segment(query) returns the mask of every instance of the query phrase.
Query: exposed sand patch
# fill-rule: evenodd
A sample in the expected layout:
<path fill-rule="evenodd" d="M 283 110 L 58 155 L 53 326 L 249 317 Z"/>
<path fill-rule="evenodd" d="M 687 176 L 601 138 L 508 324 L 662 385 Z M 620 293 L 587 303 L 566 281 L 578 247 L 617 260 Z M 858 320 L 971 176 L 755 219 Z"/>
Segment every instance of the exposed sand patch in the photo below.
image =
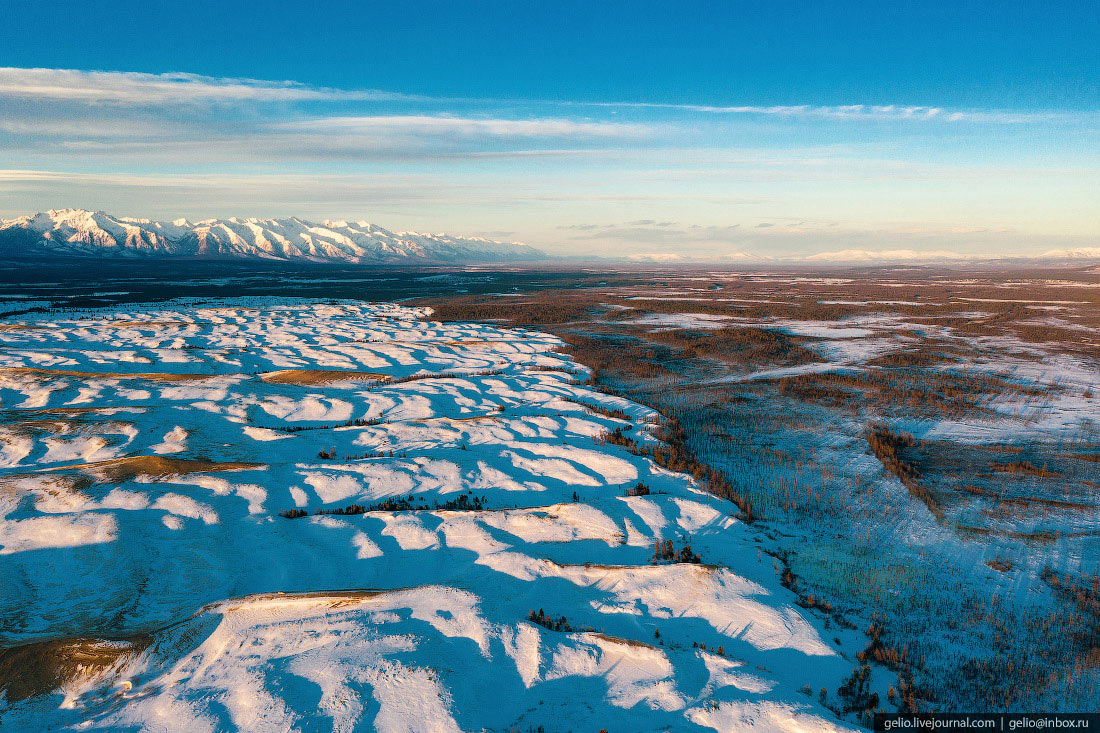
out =
<path fill-rule="evenodd" d="M 258 308 L 240 306 L 242 307 L 213 307 L 196 309 L 194 312 L 199 315 L 207 315 L 211 314 L 218 315 L 237 315 L 254 314 L 260 312 Z"/>
<path fill-rule="evenodd" d="M 491 347 L 500 343 L 496 341 L 481 339 L 475 339 L 463 340 L 452 340 L 440 342 L 442 345 L 451 346 L 480 346 Z"/>
<path fill-rule="evenodd" d="M 209 379 L 220 375 L 206 374 L 152 373 L 148 372 L 134 373 L 106 372 L 91 372 L 30 367 L 0 367 L 0 376 L 7 374 L 52 377 L 70 377 L 84 379 L 116 379 L 120 378 L 170 382 L 201 380 Z"/>
<path fill-rule="evenodd" d="M 610 643 L 622 645 L 631 647 L 647 649 L 656 651 L 658 649 L 652 645 L 642 641 L 614 636 L 599 632 L 589 632 L 594 637 Z"/>
<path fill-rule="evenodd" d="M 256 469 L 263 468 L 263 464 L 243 462 L 215 462 L 202 459 L 186 459 L 161 456 L 131 456 L 91 463 L 75 464 L 45 469 L 47 471 L 80 470 L 90 475 L 101 483 L 116 483 L 129 480 L 141 475 L 158 478 L 166 476 Z"/>
<path fill-rule="evenodd" d="M 266 383 L 305 386 L 325 385 L 341 382 L 386 382 L 392 378 L 385 374 L 347 370 L 330 370 L 288 369 L 264 373 L 259 376 Z"/>
<path fill-rule="evenodd" d="M 192 322 L 182 321 L 146 321 L 124 320 L 112 321 L 94 322 L 90 325 L 101 327 L 132 328 L 137 327 L 151 327 L 155 328 L 181 326 L 197 326 L 198 324 Z"/>
<path fill-rule="evenodd" d="M 0 651 L 0 692 L 5 693 L 8 701 L 12 702 L 48 692 L 79 678 L 89 678 L 107 670 L 146 648 L 151 640 L 145 636 L 136 636 L 122 640 L 111 640 L 80 638 L 39 642 L 11 648 Z"/>
<path fill-rule="evenodd" d="M 407 588 L 398 588 L 390 590 L 358 589 L 318 591 L 294 593 L 277 592 L 254 594 L 209 605 L 199 612 L 210 611 L 226 614 L 245 609 L 249 609 L 260 603 L 291 604 L 303 601 L 316 608 L 341 608 L 353 605 L 365 600 L 389 593 L 397 593 Z"/>
<path fill-rule="evenodd" d="M 486 414 L 461 417 L 450 417 L 446 416 L 425 418 L 405 421 L 407 425 L 432 425 L 442 423 L 463 423 L 476 422 L 490 420 L 500 420 L 500 414 Z"/>
<path fill-rule="evenodd" d="M 145 412 L 145 407 L 113 407 L 66 407 L 44 408 L 15 408 L 10 411 L 13 415 L 24 416 L 28 419 L 34 419 L 40 416 L 96 414 L 109 416 L 122 412 Z"/>
<path fill-rule="evenodd" d="M 14 498 L 18 502 L 24 495 L 33 495 L 50 510 L 70 511 L 83 505 L 89 498 L 80 493 L 92 485 L 92 480 L 85 476 L 58 475 L 58 476 L 25 475 L 11 475 L 0 478 L 0 500 L 6 497 Z M 0 505 L 0 514 L 4 514 L 4 507 Z"/>

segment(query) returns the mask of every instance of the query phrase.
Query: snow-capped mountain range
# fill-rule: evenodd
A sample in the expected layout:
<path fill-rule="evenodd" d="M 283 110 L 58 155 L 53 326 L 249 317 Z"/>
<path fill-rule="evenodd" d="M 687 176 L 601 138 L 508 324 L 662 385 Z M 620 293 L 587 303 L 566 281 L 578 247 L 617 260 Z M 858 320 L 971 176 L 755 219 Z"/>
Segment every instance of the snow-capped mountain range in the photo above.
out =
<path fill-rule="evenodd" d="M 499 242 L 481 238 L 409 232 L 393 232 L 363 221 L 333 221 L 311 222 L 296 218 L 275 219 L 235 218 L 191 222 L 184 219 L 160 221 L 115 216 L 102 211 L 63 208 L 0 222 L 0 256 L 12 258 L 52 255 L 90 257 L 248 259 L 318 262 L 376 263 L 473 262 L 527 261 L 545 258 L 544 253 L 524 244 Z"/>

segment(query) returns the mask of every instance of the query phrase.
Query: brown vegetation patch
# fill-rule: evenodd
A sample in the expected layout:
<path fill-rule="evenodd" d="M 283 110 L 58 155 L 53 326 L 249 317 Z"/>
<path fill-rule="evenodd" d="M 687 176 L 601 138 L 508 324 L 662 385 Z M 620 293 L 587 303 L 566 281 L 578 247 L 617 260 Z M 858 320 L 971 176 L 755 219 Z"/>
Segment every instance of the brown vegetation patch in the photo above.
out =
<path fill-rule="evenodd" d="M 824 321 L 833 322 L 866 313 L 866 307 L 835 303 L 819 303 L 815 298 L 799 299 L 788 292 L 776 292 L 770 302 L 761 301 L 754 283 L 745 283 L 758 302 L 733 301 L 728 299 L 729 293 L 724 291 L 710 300 L 692 300 L 688 302 L 657 297 L 631 300 L 630 304 L 636 307 L 633 317 L 647 313 L 678 314 L 686 311 L 751 319 L 776 318 L 786 318 L 809 321 Z"/>
<path fill-rule="evenodd" d="M 913 447 L 917 444 L 912 435 L 894 432 L 885 426 L 879 425 L 871 428 L 867 440 L 874 454 L 888 471 L 895 475 L 914 497 L 922 501 L 937 519 L 943 520 L 944 514 L 936 499 L 928 488 L 923 485 L 919 468 L 904 456 L 905 449 Z"/>
<path fill-rule="evenodd" d="M 673 375 L 667 364 L 677 356 L 669 347 L 629 336 L 573 333 L 558 334 L 569 347 L 569 351 L 574 358 L 592 370 L 591 383 L 595 383 L 601 373 L 619 377 L 628 376 L 632 379 L 648 379 Z"/>
<path fill-rule="evenodd" d="M 983 537 L 995 536 L 1021 540 L 1027 542 L 1051 543 L 1060 537 L 1057 533 L 1046 530 L 1042 530 L 1034 532 L 1024 532 L 1012 530 L 998 529 L 959 524 L 955 524 L 954 529 L 959 532 L 970 536 Z"/>
<path fill-rule="evenodd" d="M 535 325 L 570 322 L 585 318 L 593 308 L 598 307 L 598 295 L 594 293 L 555 290 L 536 294 L 530 299 L 480 295 L 461 297 L 449 297 L 445 299 L 427 301 L 433 309 L 431 318 L 441 321 L 502 321 L 515 325 Z"/>
<path fill-rule="evenodd" d="M 1100 575 L 1076 576 L 1056 572 L 1048 567 L 1041 572 L 1040 576 L 1056 595 L 1075 607 L 1076 613 L 1068 615 L 1060 625 L 1076 643 L 1079 650 L 1073 665 L 1076 669 L 1095 669 L 1100 667 Z"/>
<path fill-rule="evenodd" d="M 775 380 L 782 394 L 805 401 L 860 411 L 868 406 L 883 405 L 891 409 L 908 408 L 917 413 L 951 417 L 971 416 L 975 411 L 987 412 L 986 402 L 990 397 L 1005 394 L 1036 396 L 1047 394 L 1043 389 L 1014 383 L 994 376 L 973 373 L 929 372 L 917 370 L 864 371 L 847 370 L 834 372 L 798 375 Z"/>
<path fill-rule="evenodd" d="M 1071 327 L 1052 324 L 1020 323 L 1012 323 L 1007 325 L 1007 330 L 1023 342 L 1047 345 L 1054 344 L 1071 351 L 1075 350 L 1074 347 L 1095 346 L 1095 340 L 1083 336 L 1081 331 Z"/>
<path fill-rule="evenodd" d="M 386 382 L 392 378 L 386 374 L 346 370 L 296 369 L 287 369 L 260 374 L 260 378 L 266 383 L 303 386 L 325 385 L 341 382 Z"/>
<path fill-rule="evenodd" d="M 774 365 L 791 365 L 811 363 L 820 360 L 816 354 L 801 344 L 799 338 L 776 330 L 749 326 L 732 326 L 714 330 L 670 329 L 654 331 L 648 334 L 647 338 L 678 348 L 684 358 L 707 357 L 739 364 Z"/>
<path fill-rule="evenodd" d="M 594 413 L 608 418 L 632 422 L 632 418 L 628 414 L 621 410 L 609 408 L 598 404 L 594 404 L 578 399 L 565 396 L 564 400 L 584 407 Z"/>
<path fill-rule="evenodd" d="M 1002 504 L 1026 507 L 1034 505 L 1038 505 L 1056 508 L 1076 510 L 1082 511 L 1095 509 L 1095 506 L 1087 503 L 1052 499 L 1036 497 L 1015 497 L 1002 500 Z"/>
<path fill-rule="evenodd" d="M 890 368 L 917 368 L 930 367 L 942 364 L 949 359 L 955 360 L 945 353 L 923 349 L 906 350 L 890 353 L 867 361 L 866 365 Z"/>
<path fill-rule="evenodd" d="M 1061 478 L 1061 474 L 1048 470 L 1045 465 L 1041 467 L 1037 467 L 1027 461 L 1015 461 L 1011 462 L 992 462 L 991 467 L 998 472 L 1008 473 L 1012 475 L 1029 475 L 1041 478 Z"/>
<path fill-rule="evenodd" d="M 9 703 L 52 691 L 75 678 L 92 676 L 106 670 L 128 657 L 138 653 L 150 644 L 148 637 L 141 636 L 123 640 L 85 639 L 81 638 L 39 642 L 0 650 L 0 692 L 4 692 Z"/>

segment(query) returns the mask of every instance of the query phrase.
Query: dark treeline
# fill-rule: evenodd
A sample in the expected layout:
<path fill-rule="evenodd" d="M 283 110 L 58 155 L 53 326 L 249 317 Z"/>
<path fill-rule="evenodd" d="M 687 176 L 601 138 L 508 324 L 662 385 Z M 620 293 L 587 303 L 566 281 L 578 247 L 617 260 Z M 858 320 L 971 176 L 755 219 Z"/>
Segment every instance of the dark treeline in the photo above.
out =
<path fill-rule="evenodd" d="M 422 497 L 418 499 L 413 496 L 388 498 L 382 501 L 366 505 L 360 504 L 352 504 L 344 507 L 331 509 L 319 508 L 314 511 L 313 515 L 357 515 L 375 512 L 421 511 L 482 511 L 487 509 L 487 502 L 483 497 L 467 494 L 461 494 L 454 499 L 442 503 L 436 500 L 429 504 Z M 300 518 L 310 515 L 305 509 L 296 508 L 278 512 L 281 517 L 292 519 Z"/>

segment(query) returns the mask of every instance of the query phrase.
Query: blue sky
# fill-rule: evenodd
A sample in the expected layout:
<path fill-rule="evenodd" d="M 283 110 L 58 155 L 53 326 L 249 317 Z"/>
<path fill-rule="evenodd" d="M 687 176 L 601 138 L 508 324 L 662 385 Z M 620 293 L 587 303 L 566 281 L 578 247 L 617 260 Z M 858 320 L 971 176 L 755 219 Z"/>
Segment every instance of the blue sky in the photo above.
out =
<path fill-rule="evenodd" d="M 82 206 L 141 216 L 286 216 L 370 219 L 386 227 L 452 231 L 522 240 L 555 252 L 667 257 L 799 256 L 850 248 L 1017 254 L 1100 243 L 1100 5 L 1082 2 L 461 3 L 447 2 L 266 4 L 213 2 L 71 3 L 7 1 L 4 12 L 17 21 L 0 50 L 0 216 L 63 206 Z"/>

